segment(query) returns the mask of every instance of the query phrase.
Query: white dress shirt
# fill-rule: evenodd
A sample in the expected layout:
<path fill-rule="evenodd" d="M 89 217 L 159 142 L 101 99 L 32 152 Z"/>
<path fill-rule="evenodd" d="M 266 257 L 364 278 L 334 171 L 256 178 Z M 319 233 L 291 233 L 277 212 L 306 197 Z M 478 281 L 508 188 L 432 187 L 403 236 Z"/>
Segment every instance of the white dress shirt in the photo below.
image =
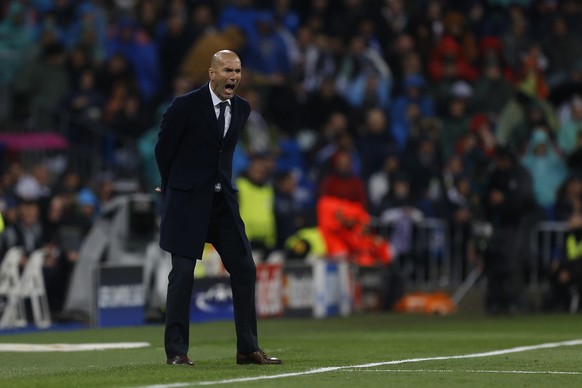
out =
<path fill-rule="evenodd" d="M 222 101 L 214 92 L 211 87 L 210 83 L 209 82 L 209 87 L 212 100 L 217 120 L 220 113 L 220 109 L 219 104 L 224 101 Z M 231 120 L 231 103 L 229 98 L 228 100 L 225 100 L 229 103 L 228 104 L 225 110 L 225 127 L 223 133 L 223 137 L 226 136 Z"/>

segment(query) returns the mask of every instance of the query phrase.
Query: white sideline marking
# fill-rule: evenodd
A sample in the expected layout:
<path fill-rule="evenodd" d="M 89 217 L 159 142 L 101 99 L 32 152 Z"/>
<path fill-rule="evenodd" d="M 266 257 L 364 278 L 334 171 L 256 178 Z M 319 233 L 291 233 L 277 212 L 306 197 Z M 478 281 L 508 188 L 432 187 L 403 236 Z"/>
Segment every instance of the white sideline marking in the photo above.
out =
<path fill-rule="evenodd" d="M 429 373 L 479 373 L 504 374 L 539 374 L 562 375 L 582 375 L 582 372 L 568 371 L 537 371 L 515 370 L 455 370 L 449 369 L 445 370 L 435 369 L 376 369 L 372 370 L 366 370 L 362 372 L 393 372 L 404 373 L 409 372 L 420 373 L 424 372 Z M 352 372 L 357 371 L 354 369 L 344 369 L 341 371 Z"/>
<path fill-rule="evenodd" d="M 74 344 L 36 344 L 14 343 L 0 343 L 0 352 L 66 352 L 87 351 L 100 350 L 123 349 L 133 349 L 151 346 L 148 342 L 128 342 L 126 343 L 96 343 Z"/>
<path fill-rule="evenodd" d="M 309 370 L 301 372 L 285 373 L 281 374 L 236 378 L 211 381 L 191 382 L 151 385 L 140 387 L 141 388 L 174 388 L 192 386 L 201 386 L 225 384 L 256 381 L 308 375 L 350 369 L 361 369 L 389 365 L 394 365 L 427 361 L 433 361 L 457 359 L 476 358 L 495 356 L 514 353 L 524 352 L 533 350 L 546 349 L 567 346 L 573 346 L 582 345 L 582 339 L 574 340 L 517 347 L 493 351 L 460 355 L 430 357 L 406 359 L 355 365 L 328 367 Z"/>

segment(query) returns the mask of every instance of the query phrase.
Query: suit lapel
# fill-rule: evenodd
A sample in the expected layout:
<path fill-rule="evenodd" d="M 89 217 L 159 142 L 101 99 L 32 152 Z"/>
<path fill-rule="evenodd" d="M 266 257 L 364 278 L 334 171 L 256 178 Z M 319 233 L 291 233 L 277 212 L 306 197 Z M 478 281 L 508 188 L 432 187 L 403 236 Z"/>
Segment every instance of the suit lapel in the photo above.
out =
<path fill-rule="evenodd" d="M 237 96 L 235 96 L 230 100 L 231 104 L 231 121 L 226 136 L 221 136 L 221 132 L 218 128 L 218 124 L 214 107 L 210 93 L 208 83 L 201 88 L 203 111 L 209 125 L 208 127 L 215 135 L 219 141 L 227 141 L 232 137 L 233 133 L 239 130 L 239 125 L 240 121 L 238 116 L 239 114 Z"/>
<path fill-rule="evenodd" d="M 236 126 L 239 121 L 238 118 L 238 111 L 237 107 L 236 96 L 230 100 L 231 104 L 231 119 L 227 133 L 225 137 L 224 136 L 224 141 L 228 141 L 232 136 L 233 132 L 238 129 L 237 128 Z"/>
<path fill-rule="evenodd" d="M 208 127 L 220 141 L 222 140 L 222 136 L 221 136 L 218 128 L 218 124 L 214 107 L 210 93 L 208 83 L 202 87 L 202 109 L 206 118 L 208 122 Z"/>

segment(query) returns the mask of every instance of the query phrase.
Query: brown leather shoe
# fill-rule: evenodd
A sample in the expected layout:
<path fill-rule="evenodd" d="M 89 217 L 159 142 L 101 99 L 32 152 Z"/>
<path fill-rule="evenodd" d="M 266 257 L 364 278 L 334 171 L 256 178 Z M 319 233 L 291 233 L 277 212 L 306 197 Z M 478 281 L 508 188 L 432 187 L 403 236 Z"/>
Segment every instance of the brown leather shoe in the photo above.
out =
<path fill-rule="evenodd" d="M 267 355 L 263 350 L 259 349 L 256 351 L 248 354 L 244 354 L 237 352 L 236 356 L 236 360 L 237 364 L 259 364 L 263 365 L 270 364 L 281 364 L 283 363 L 280 359 Z"/>
<path fill-rule="evenodd" d="M 170 365 L 181 365 L 192 366 L 194 365 L 193 361 L 189 359 L 187 355 L 179 355 L 167 359 L 167 364 Z"/>

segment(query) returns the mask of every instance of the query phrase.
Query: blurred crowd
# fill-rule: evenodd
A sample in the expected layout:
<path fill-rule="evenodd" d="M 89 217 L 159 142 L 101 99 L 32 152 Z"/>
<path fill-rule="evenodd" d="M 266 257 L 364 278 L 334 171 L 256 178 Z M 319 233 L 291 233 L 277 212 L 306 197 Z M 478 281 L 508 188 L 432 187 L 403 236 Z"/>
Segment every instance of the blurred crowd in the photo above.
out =
<path fill-rule="evenodd" d="M 173 98 L 205 83 L 211 54 L 226 47 L 237 52 L 243 61 L 243 78 L 238 93 L 250 102 L 252 110 L 234 161 L 234 178 L 240 191 L 241 211 L 252 245 L 266 254 L 277 249 L 287 250 L 289 257 L 303 257 L 311 253 L 354 257 L 363 265 L 386 264 L 410 253 L 413 236 L 411 225 L 425 218 L 442 218 L 469 237 L 474 222 L 489 222 L 494 228 L 484 257 L 491 291 L 486 306 L 492 312 L 511 309 L 517 298 L 516 274 L 523 268 L 530 226 L 541 220 L 569 221 L 577 235 L 581 222 L 570 221 L 582 215 L 582 3 L 577 0 L 272 0 L 205 1 L 201 0 L 0 0 L 0 125 L 2 130 L 58 127 L 63 111 L 71 118 L 65 132 L 73 148 L 87 151 L 96 127 L 106 132 L 93 157 L 106 160 L 107 170 L 90 177 L 72 163 L 23 165 L 17 154 L 0 146 L 0 205 L 5 225 L 0 244 L 0 254 L 16 243 L 30 251 L 47 243 L 61 247 L 47 270 L 54 284 L 62 285 L 76 258 L 78 245 L 105 203 L 115 194 L 118 175 L 139 177 L 139 189 L 152 194 L 159 181 L 153 153 L 162 113 Z M 373 226 L 391 224 L 387 243 Z M 564 282 L 556 275 L 556 282 L 564 287 L 577 280 L 573 274 Z M 467 236 L 461 245 L 471 257 L 471 240 Z"/>

